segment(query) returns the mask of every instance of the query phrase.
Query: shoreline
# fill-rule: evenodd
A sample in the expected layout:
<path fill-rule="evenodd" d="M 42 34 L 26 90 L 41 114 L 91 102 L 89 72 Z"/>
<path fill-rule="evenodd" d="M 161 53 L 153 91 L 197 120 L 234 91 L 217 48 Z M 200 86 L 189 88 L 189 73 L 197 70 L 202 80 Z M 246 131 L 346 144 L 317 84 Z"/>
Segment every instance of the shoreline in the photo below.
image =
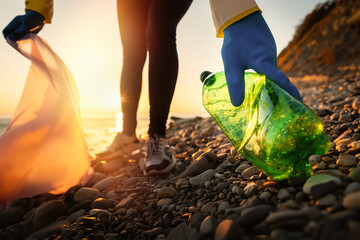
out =
<path fill-rule="evenodd" d="M 93 161 L 94 173 L 88 183 L 83 186 L 75 186 L 62 195 L 43 194 L 32 198 L 16 200 L 6 209 L 0 209 L 0 239 L 55 239 L 108 239 L 228 239 L 332 239 L 333 235 L 338 239 L 355 239 L 359 236 L 360 198 L 360 78 L 341 79 L 330 87 L 324 86 L 308 88 L 301 91 L 304 101 L 308 105 L 321 117 L 326 132 L 332 142 L 332 146 L 328 154 L 321 156 L 314 155 L 309 158 L 314 174 L 309 178 L 301 178 L 279 181 L 273 181 L 261 172 L 234 149 L 226 137 L 211 118 L 200 118 L 173 120 L 168 129 L 167 136 L 170 145 L 175 148 L 177 163 L 175 169 L 169 174 L 161 176 L 144 176 L 136 163 L 144 156 L 144 150 L 137 151 L 116 161 L 103 162 Z"/>

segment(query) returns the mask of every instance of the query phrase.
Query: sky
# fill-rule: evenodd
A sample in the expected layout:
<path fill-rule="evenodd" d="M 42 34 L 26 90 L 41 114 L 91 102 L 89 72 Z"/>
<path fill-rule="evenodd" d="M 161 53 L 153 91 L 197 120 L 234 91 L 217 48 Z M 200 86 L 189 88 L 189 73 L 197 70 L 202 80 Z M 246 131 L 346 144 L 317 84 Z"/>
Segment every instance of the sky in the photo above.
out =
<path fill-rule="evenodd" d="M 52 24 L 46 24 L 39 36 L 46 40 L 72 72 L 78 88 L 80 97 L 80 105 L 82 113 L 120 112 L 119 82 L 122 64 L 122 48 L 118 29 L 116 5 L 116 0 L 99 1 L 95 0 L 55 0 Z M 201 99 L 202 86 L 199 79 L 200 73 L 205 70 L 216 72 L 223 71 L 221 56 L 222 39 L 216 38 L 208 0 L 194 0 L 190 8 L 179 24 L 177 31 L 177 41 L 179 60 L 179 75 L 170 113 L 174 114 L 190 114 L 205 113 Z M 277 45 L 278 53 L 287 46 L 288 42 L 292 39 L 296 26 L 300 24 L 307 14 L 311 12 L 318 3 L 325 2 L 325 0 L 258 0 L 257 2 L 274 36 Z M 21 95 L 29 68 L 30 62 L 8 45 L 4 38 L 0 37 L 0 115 L 12 115 Z M 0 0 L 0 27 L 1 31 L 15 16 L 24 14 L 24 0 Z M 143 73 L 143 84 L 138 113 L 145 114 L 149 111 L 147 74 L 148 62 L 146 63 Z"/>

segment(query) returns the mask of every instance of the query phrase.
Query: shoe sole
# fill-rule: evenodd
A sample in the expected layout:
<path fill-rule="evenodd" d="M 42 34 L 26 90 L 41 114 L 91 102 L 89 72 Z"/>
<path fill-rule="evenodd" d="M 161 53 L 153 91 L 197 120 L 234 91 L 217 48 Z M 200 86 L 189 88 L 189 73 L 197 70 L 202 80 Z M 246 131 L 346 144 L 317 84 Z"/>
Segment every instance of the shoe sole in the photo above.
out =
<path fill-rule="evenodd" d="M 165 168 L 161 170 L 152 170 L 148 172 L 145 171 L 144 166 L 145 158 L 140 159 L 139 166 L 140 164 L 140 169 L 143 170 L 143 174 L 146 175 L 157 175 L 164 174 L 168 173 L 175 167 L 176 161 L 174 157 L 172 157 L 168 166 Z"/>
<path fill-rule="evenodd" d="M 143 147 L 143 145 L 139 143 L 135 144 L 135 143 L 131 144 L 130 144 L 123 149 L 110 154 L 107 156 L 100 157 L 96 156 L 96 159 L 103 160 L 112 160 L 121 156 L 125 154 L 127 154 L 139 149 Z"/>

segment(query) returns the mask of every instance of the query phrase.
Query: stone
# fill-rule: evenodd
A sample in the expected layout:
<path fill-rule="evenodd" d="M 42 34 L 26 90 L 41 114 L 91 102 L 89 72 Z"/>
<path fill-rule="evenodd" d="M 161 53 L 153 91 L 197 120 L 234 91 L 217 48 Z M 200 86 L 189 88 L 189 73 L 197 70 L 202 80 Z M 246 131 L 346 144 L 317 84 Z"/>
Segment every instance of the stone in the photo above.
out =
<path fill-rule="evenodd" d="M 115 207 L 115 209 L 125 208 L 129 206 L 134 200 L 134 198 L 130 196 L 127 197 L 122 199 Z"/>
<path fill-rule="evenodd" d="M 188 221 L 189 221 L 191 227 L 195 227 L 195 228 L 200 225 L 204 218 L 204 216 L 201 212 L 197 212 L 193 214 L 190 215 L 192 216 L 190 216 Z"/>
<path fill-rule="evenodd" d="M 91 188 L 83 187 L 76 192 L 74 197 L 74 201 L 78 203 L 86 200 L 93 200 L 100 197 L 104 197 L 104 196 L 99 190 Z"/>
<path fill-rule="evenodd" d="M 94 189 L 98 189 L 96 190 L 102 191 L 110 187 L 116 182 L 116 178 L 114 176 L 110 176 L 106 178 L 105 178 L 98 182 L 94 185 L 91 187 Z"/>
<path fill-rule="evenodd" d="M 360 140 L 356 141 L 355 141 L 350 144 L 351 147 L 356 148 L 360 148 Z"/>
<path fill-rule="evenodd" d="M 104 172 L 108 174 L 111 173 L 112 173 L 117 171 L 125 165 L 126 161 L 124 158 L 123 161 L 118 161 L 112 160 L 114 161 L 109 161 L 103 164 L 102 167 Z"/>
<path fill-rule="evenodd" d="M 321 156 L 319 155 L 312 155 L 309 157 L 309 161 L 311 165 L 312 166 L 313 166 L 320 162 L 321 158 Z"/>
<path fill-rule="evenodd" d="M 172 201 L 172 199 L 170 198 L 164 198 L 160 199 L 157 203 L 157 205 L 162 207 L 164 206 L 168 206 Z"/>
<path fill-rule="evenodd" d="M 256 166 L 252 166 L 244 170 L 241 174 L 241 176 L 245 178 L 245 179 L 249 179 L 254 175 L 258 174 L 259 172 L 258 168 Z"/>
<path fill-rule="evenodd" d="M 25 239 L 46 239 L 51 236 L 55 234 L 55 235 L 60 234 L 63 227 L 70 224 L 71 222 L 67 220 L 61 220 L 52 223 L 37 231 L 33 233 Z"/>
<path fill-rule="evenodd" d="M 98 172 L 94 172 L 96 171 L 92 172 L 89 179 L 86 184 L 87 187 L 91 187 L 92 186 L 103 179 L 106 178 L 106 174 Z"/>
<path fill-rule="evenodd" d="M 288 200 L 292 198 L 292 196 L 288 191 L 287 189 L 283 188 L 281 188 L 277 194 L 277 198 L 282 201 L 284 201 Z"/>
<path fill-rule="evenodd" d="M 315 206 L 324 207 L 330 206 L 334 204 L 336 202 L 336 198 L 335 195 L 331 194 L 328 194 L 316 200 L 315 205 Z"/>
<path fill-rule="evenodd" d="M 104 198 L 97 198 L 99 199 L 95 199 L 92 204 L 92 208 L 99 209 L 108 209 L 113 207 L 113 202 L 111 200 Z"/>
<path fill-rule="evenodd" d="M 246 169 L 250 167 L 251 166 L 247 163 L 242 163 L 244 164 L 238 165 L 240 166 L 236 168 L 235 171 L 235 172 L 240 174 Z"/>
<path fill-rule="evenodd" d="M 260 197 L 260 199 L 267 201 L 269 201 L 271 197 L 271 193 L 266 191 L 266 192 L 261 193 L 259 197 Z"/>
<path fill-rule="evenodd" d="M 355 167 L 357 168 L 353 168 L 350 173 L 349 175 L 349 179 L 350 178 L 355 181 L 360 181 L 360 167 Z"/>
<path fill-rule="evenodd" d="M 164 198 L 170 198 L 174 197 L 178 195 L 178 191 L 175 188 L 171 187 L 164 187 L 162 188 L 158 191 L 158 193 L 159 197 Z"/>
<path fill-rule="evenodd" d="M 272 209 L 272 207 L 271 206 L 262 204 L 263 205 L 258 205 L 253 207 L 247 208 L 242 211 L 240 216 L 237 222 L 237 224 L 245 228 L 245 229 L 250 228 L 251 228 L 259 223 L 265 219 L 268 215 Z"/>
<path fill-rule="evenodd" d="M 208 169 L 200 174 L 190 178 L 189 183 L 194 187 L 202 187 L 206 181 L 208 181 L 214 176 L 215 172 L 213 169 Z"/>
<path fill-rule="evenodd" d="M 194 229 L 188 226 L 184 223 L 180 224 L 171 230 L 167 237 L 167 240 L 183 240 L 187 239 L 196 240 L 200 240 L 201 238 L 201 234 Z"/>
<path fill-rule="evenodd" d="M 40 229 L 53 222 L 59 217 L 65 215 L 67 208 L 66 203 L 62 200 L 51 200 L 43 203 L 37 208 L 32 213 L 26 221 L 25 224 L 25 228 L 26 232 L 31 233 Z"/>
<path fill-rule="evenodd" d="M 86 213 L 87 212 L 83 209 L 81 209 L 73 213 L 67 217 L 67 220 L 71 223 L 75 221 L 80 217 L 85 215 Z"/>
<path fill-rule="evenodd" d="M 190 185 L 188 184 L 190 184 L 188 179 L 184 178 L 179 179 L 176 183 L 176 187 L 180 188 L 182 187 L 186 187 Z"/>
<path fill-rule="evenodd" d="M 213 211 L 214 209 L 216 212 L 216 208 L 215 204 L 214 204 L 210 202 L 209 202 L 205 204 L 201 207 L 201 212 L 205 213 L 209 213 Z"/>
<path fill-rule="evenodd" d="M 351 193 L 355 192 L 360 191 L 360 183 L 358 182 L 351 182 L 345 189 L 344 193 L 342 194 L 345 196 Z"/>
<path fill-rule="evenodd" d="M 337 160 L 336 164 L 339 166 L 346 167 L 350 167 L 355 166 L 357 162 L 356 163 L 355 156 L 350 155 L 345 153 L 341 153 L 338 160 Z"/>
<path fill-rule="evenodd" d="M 217 156 L 215 153 L 211 152 L 205 152 L 192 162 L 189 166 L 179 177 L 179 178 L 183 178 L 189 176 L 194 176 L 204 172 L 204 171 L 214 168 L 217 162 Z"/>
<path fill-rule="evenodd" d="M 257 184 L 254 182 L 250 182 L 244 189 L 244 194 L 247 196 L 251 196 L 257 189 Z"/>
<path fill-rule="evenodd" d="M 230 207 L 230 203 L 226 201 L 224 201 L 220 203 L 218 207 L 219 212 L 221 210 L 225 210 L 229 208 Z"/>
<path fill-rule="evenodd" d="M 360 191 L 355 192 L 351 193 L 350 193 L 343 198 L 342 204 L 345 208 L 350 209 L 354 209 L 359 210 L 360 208 Z"/>
<path fill-rule="evenodd" d="M 360 108 L 360 97 L 356 97 L 353 101 L 352 104 L 352 108 L 355 110 L 359 110 Z"/>
<path fill-rule="evenodd" d="M 217 225 L 217 220 L 212 216 L 207 216 L 202 222 L 200 226 L 200 233 L 201 233 L 207 236 L 213 236 L 215 232 Z"/>
<path fill-rule="evenodd" d="M 316 174 L 318 175 L 314 175 L 309 178 L 308 179 L 303 186 L 303 191 L 307 194 L 311 195 L 316 199 L 317 199 L 333 191 L 338 188 L 338 187 L 341 183 L 341 179 L 337 177 L 325 174 Z"/>
<path fill-rule="evenodd" d="M 226 219 L 222 221 L 221 221 L 217 227 L 215 233 L 215 235 L 214 240 L 235 240 L 239 239 L 239 234 L 240 234 L 234 221 L 230 219 Z"/>
<path fill-rule="evenodd" d="M 285 220 L 293 219 L 303 217 L 304 215 L 305 214 L 301 211 L 295 210 L 282 210 L 284 211 L 279 211 L 270 213 L 266 219 L 266 222 L 270 224 L 278 222 Z"/>

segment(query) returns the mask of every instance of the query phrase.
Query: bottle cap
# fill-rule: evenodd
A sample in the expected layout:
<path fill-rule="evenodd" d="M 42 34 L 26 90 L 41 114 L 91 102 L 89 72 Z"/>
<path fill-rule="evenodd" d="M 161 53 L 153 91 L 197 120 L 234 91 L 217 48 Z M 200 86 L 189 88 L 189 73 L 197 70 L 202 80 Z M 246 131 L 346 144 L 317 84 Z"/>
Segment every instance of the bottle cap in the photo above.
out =
<path fill-rule="evenodd" d="M 204 71 L 200 74 L 200 78 L 201 82 L 204 82 L 207 77 L 211 74 L 213 73 L 209 71 Z"/>

